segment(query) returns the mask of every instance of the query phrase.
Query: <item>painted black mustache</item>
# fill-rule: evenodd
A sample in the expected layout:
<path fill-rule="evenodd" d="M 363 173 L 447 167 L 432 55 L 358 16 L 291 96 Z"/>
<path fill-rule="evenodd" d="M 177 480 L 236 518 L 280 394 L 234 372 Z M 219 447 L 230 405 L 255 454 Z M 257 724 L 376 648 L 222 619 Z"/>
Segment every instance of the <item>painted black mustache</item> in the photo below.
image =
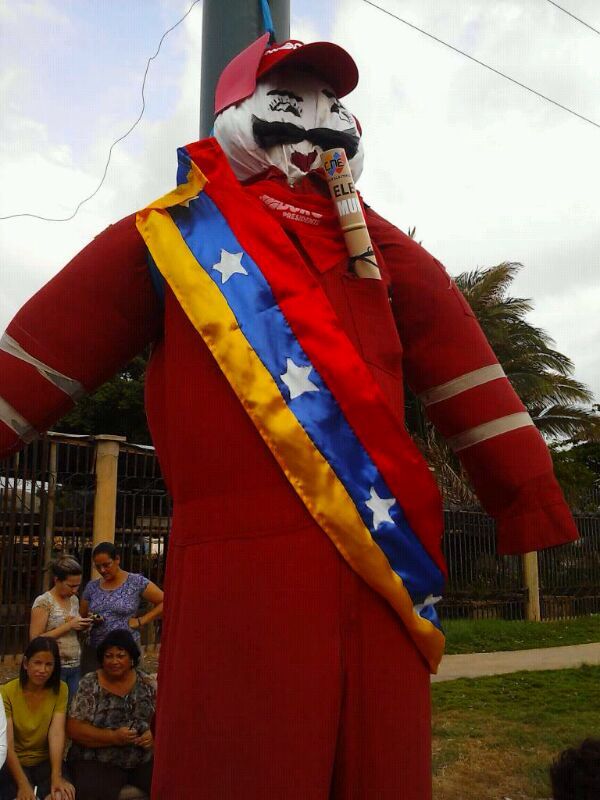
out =
<path fill-rule="evenodd" d="M 282 144 L 295 144 L 306 140 L 326 150 L 337 147 L 344 148 L 348 159 L 352 159 L 357 153 L 359 141 L 359 137 L 350 130 L 338 131 L 327 128 L 313 128 L 309 129 L 287 122 L 268 122 L 253 115 L 252 122 L 253 135 L 258 145 L 263 149 Z"/>

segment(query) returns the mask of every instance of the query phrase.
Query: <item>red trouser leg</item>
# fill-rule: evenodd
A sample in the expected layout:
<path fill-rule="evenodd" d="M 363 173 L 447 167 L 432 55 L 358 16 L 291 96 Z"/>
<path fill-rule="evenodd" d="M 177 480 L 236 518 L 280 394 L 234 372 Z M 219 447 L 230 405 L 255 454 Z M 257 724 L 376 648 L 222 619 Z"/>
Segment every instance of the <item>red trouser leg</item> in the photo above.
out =
<path fill-rule="evenodd" d="M 429 683 L 426 668 L 389 607 L 353 575 L 321 531 L 313 526 L 287 534 L 171 546 L 169 557 L 164 638 L 161 648 L 153 800 L 178 800 L 183 797 L 205 800 L 324 800 L 331 798 L 397 798 L 421 800 L 429 799 Z"/>
<path fill-rule="evenodd" d="M 431 736 L 430 681 L 429 670 L 388 604 L 355 575 L 348 572 L 343 578 L 345 603 L 342 627 L 344 663 L 344 687 L 337 749 L 330 800 L 431 800 Z"/>

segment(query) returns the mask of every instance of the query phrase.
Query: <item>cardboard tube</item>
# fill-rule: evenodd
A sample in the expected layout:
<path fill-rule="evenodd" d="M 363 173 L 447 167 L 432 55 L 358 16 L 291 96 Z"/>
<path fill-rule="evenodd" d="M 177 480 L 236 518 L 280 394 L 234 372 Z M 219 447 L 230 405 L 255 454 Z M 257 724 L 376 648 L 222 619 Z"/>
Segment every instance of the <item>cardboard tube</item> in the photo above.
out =
<path fill-rule="evenodd" d="M 364 254 L 365 259 L 357 258 L 353 263 L 356 274 L 362 278 L 382 279 L 379 270 L 360 202 L 355 188 L 350 166 L 343 148 L 334 148 L 322 153 L 321 162 L 326 175 L 332 200 L 337 211 L 348 252 L 352 259 Z"/>

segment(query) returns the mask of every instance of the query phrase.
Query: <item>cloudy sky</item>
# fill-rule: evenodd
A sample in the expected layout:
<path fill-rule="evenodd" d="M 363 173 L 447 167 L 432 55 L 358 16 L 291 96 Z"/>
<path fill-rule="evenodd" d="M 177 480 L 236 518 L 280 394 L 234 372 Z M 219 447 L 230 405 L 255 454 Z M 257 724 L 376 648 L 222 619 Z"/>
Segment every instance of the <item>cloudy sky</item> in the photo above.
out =
<path fill-rule="evenodd" d="M 418 238 L 453 274 L 510 260 L 524 263 L 514 292 L 534 299 L 533 322 L 546 329 L 575 364 L 575 376 L 591 387 L 600 401 L 600 130 L 519 88 L 359 0 L 292 0 L 292 36 L 306 41 L 330 39 L 349 49 L 359 65 L 362 81 L 346 103 L 362 122 L 367 157 L 360 187 L 367 201 L 403 229 L 416 225 Z M 99 183 L 110 143 L 127 130 L 139 113 L 142 73 L 162 34 L 190 8 L 189 0 L 0 0 L 2 47 L 0 54 L 0 216 L 21 212 L 66 217 Z M 202 3 L 168 36 L 148 75 L 145 117 L 130 137 L 115 148 L 106 181 L 99 192 L 70 222 L 52 223 L 26 218 L 0 221 L 0 329 L 4 328 L 17 309 L 101 229 L 167 191 L 174 184 L 176 147 L 198 138 Z M 600 37 L 544 0 L 377 0 L 379 5 L 600 124 Z M 559 4 L 600 30 L 600 7 L 597 0 L 564 0 Z"/>

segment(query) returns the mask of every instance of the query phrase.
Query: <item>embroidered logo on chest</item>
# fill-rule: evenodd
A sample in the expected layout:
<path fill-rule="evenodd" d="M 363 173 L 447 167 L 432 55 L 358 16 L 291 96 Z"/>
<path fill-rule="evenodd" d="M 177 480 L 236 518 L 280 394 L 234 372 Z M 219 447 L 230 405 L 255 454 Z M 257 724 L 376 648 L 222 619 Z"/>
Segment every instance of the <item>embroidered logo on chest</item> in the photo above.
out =
<path fill-rule="evenodd" d="M 306 209 L 295 206 L 291 204 L 282 202 L 266 194 L 262 194 L 259 198 L 268 208 L 280 214 L 285 218 L 311 225 L 320 225 L 322 220 L 322 214 Z"/>

